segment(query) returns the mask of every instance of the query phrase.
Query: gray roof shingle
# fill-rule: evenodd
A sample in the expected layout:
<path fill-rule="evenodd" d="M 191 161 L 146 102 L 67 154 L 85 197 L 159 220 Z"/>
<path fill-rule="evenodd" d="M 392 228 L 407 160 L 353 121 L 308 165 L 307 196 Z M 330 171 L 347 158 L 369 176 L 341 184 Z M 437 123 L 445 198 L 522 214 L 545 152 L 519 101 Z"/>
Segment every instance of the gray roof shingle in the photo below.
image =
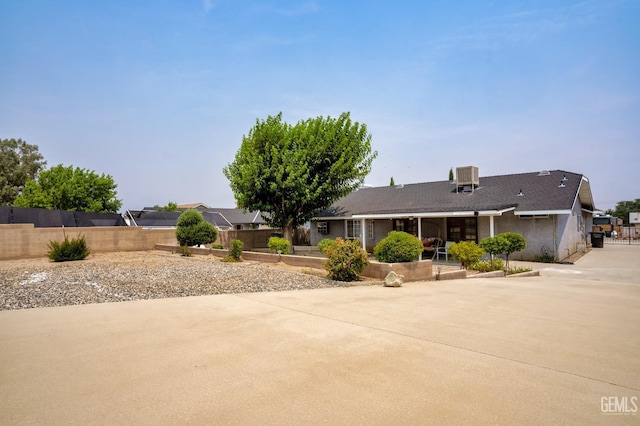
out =
<path fill-rule="evenodd" d="M 545 175 L 538 172 L 495 176 L 481 177 L 479 186 L 472 192 L 457 192 L 456 184 L 448 181 L 431 182 L 359 189 L 339 200 L 329 209 L 318 214 L 318 217 L 365 215 L 437 213 L 502 210 L 514 207 L 517 212 L 571 210 L 578 197 L 579 190 L 582 205 L 590 210 L 594 209 L 588 180 L 580 174 L 559 170 L 554 170 Z M 518 196 L 521 190 L 523 195 Z"/>

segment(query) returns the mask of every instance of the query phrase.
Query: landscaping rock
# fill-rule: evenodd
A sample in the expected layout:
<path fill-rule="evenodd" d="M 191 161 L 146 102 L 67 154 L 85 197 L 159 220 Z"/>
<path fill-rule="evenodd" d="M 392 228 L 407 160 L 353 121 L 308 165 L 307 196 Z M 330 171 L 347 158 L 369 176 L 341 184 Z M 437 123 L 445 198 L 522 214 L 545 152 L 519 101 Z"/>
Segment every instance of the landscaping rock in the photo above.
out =
<path fill-rule="evenodd" d="M 391 271 L 385 278 L 384 282 L 384 286 L 387 287 L 401 287 L 404 281 L 404 276 L 396 273 L 397 272 Z"/>

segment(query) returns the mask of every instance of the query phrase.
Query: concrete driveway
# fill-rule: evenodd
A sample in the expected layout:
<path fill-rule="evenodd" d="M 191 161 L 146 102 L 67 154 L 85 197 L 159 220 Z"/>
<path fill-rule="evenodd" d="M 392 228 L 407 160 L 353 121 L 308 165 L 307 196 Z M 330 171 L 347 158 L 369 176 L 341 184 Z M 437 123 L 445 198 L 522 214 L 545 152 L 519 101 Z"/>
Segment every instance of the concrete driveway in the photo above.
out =
<path fill-rule="evenodd" d="M 540 265 L 541 277 L 501 279 L 479 279 L 406 284 L 403 288 L 359 287 L 287 292 L 212 296 L 0 312 L 0 424 L 461 424 L 640 424 L 640 246 L 607 246 L 589 254 L 575 265 Z"/>

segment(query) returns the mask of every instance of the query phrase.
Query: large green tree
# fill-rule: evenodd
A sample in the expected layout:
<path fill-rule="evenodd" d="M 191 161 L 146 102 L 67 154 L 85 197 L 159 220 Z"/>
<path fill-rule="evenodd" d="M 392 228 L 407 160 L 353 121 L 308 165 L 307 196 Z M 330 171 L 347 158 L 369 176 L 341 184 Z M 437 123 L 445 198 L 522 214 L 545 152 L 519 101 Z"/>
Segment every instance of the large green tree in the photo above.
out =
<path fill-rule="evenodd" d="M 14 205 L 20 207 L 30 207 L 76 211 L 111 213 L 116 213 L 121 206 L 122 202 L 116 198 L 116 184 L 110 175 L 99 175 L 92 171 L 71 166 L 66 167 L 61 164 L 38 174 L 37 180 L 31 180 L 26 183 L 21 196 L 16 199 Z"/>
<path fill-rule="evenodd" d="M 0 205 L 12 205 L 14 201 L 21 193 L 27 181 L 35 179 L 46 163 L 38 150 L 38 146 L 29 144 L 21 139 L 4 139 L 0 141 Z"/>
<path fill-rule="evenodd" d="M 627 225 L 629 224 L 629 212 L 640 212 L 640 198 L 633 201 L 621 201 L 616 204 L 616 208 L 613 210 L 607 210 L 606 213 L 612 216 L 617 218 L 622 219 L 624 224 Z"/>
<path fill-rule="evenodd" d="M 243 136 L 241 147 L 236 154 L 234 161 L 226 166 L 223 171 L 229 181 L 239 208 L 262 211 L 264 220 L 271 226 L 283 229 L 285 238 L 291 242 L 294 229 L 311 219 L 315 212 L 329 207 L 332 203 L 356 189 L 360 186 L 371 169 L 371 163 L 378 153 L 371 150 L 371 136 L 365 125 L 352 121 L 348 112 L 341 114 L 338 118 L 320 117 L 303 120 L 294 125 L 283 122 L 281 113 L 263 120 L 258 120 L 247 136 Z"/>

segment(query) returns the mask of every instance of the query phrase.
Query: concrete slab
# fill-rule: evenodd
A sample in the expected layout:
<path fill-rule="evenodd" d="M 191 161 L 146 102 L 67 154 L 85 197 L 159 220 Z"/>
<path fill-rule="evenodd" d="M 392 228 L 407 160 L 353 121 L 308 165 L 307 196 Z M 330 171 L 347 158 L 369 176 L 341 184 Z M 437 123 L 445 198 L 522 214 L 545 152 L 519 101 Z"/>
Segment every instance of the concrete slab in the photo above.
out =
<path fill-rule="evenodd" d="M 461 280 L 405 284 L 402 288 L 358 287 L 305 291 L 214 296 L 0 312 L 0 424 L 498 424 L 640 424 L 640 284 L 621 275 L 601 271 L 599 259 L 586 258 L 573 268 L 581 274 L 552 274 L 525 278 Z"/>

